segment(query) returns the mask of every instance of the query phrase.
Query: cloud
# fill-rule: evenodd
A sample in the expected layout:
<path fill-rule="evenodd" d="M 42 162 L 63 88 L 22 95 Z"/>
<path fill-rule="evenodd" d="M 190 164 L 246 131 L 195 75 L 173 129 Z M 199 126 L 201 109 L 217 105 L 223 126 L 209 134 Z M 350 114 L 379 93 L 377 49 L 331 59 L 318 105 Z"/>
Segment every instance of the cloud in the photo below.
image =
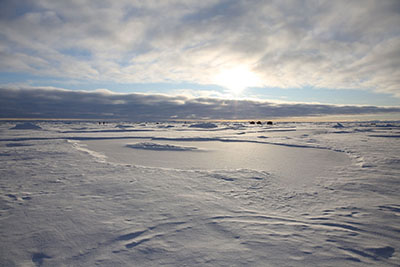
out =
<path fill-rule="evenodd" d="M 353 1 L 236 1 L 117 1 L 10 1 L 2 1 L 2 10 L 0 16 L 0 70 L 69 78 L 126 83 L 161 82 L 183 82 L 211 84 L 216 73 L 240 65 L 248 65 L 262 80 L 264 86 L 287 88 L 310 86 L 322 88 L 346 88 L 370 90 L 387 93 L 400 97 L 400 29 L 400 5 L 398 0 L 381 1 L 377 0 Z"/>
<path fill-rule="evenodd" d="M 345 106 L 314 104 L 291 103 L 274 103 L 265 101 L 243 100 L 232 100 L 219 98 L 203 97 L 192 98 L 185 96 L 169 96 L 157 94 L 116 94 L 104 89 L 95 91 L 75 91 L 51 88 L 0 88 L 0 113 L 2 118 L 57 118 L 94 119 L 119 119 L 135 121 L 149 121 L 175 119 L 250 119 L 254 118 L 261 119 L 313 116 L 336 115 L 352 115 L 400 112 L 400 108 L 386 108 L 371 106 Z"/>

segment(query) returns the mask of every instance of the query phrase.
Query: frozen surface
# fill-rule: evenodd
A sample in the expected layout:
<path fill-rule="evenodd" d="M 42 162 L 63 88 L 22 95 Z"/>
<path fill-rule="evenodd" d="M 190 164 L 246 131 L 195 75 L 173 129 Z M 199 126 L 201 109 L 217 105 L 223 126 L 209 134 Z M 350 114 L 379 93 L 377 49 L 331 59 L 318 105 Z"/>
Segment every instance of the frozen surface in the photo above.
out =
<path fill-rule="evenodd" d="M 42 130 L 27 129 L 11 130 L 17 124 L 4 122 L 0 126 L 0 266 L 289 266 L 399 266 L 400 200 L 399 194 L 400 160 L 400 124 L 395 122 L 385 123 L 288 123 L 271 126 L 250 125 L 243 123 L 216 123 L 214 128 L 199 128 L 183 123 L 110 123 L 105 125 L 79 122 L 35 122 Z"/>
<path fill-rule="evenodd" d="M 234 170 L 247 169 L 270 172 L 280 176 L 281 180 L 293 184 L 300 185 L 308 183 L 319 177 L 330 174 L 339 167 L 350 164 L 350 158 L 344 153 L 336 152 L 325 149 L 291 147 L 251 142 L 245 142 L 236 140 L 212 141 L 198 139 L 194 141 L 170 140 L 159 140 L 155 143 L 144 140 L 140 143 L 130 144 L 130 139 L 112 139 L 110 140 L 86 140 L 80 142 L 80 147 L 88 149 L 107 157 L 110 162 L 121 163 L 143 166 L 179 169 L 210 170 Z M 137 151 L 131 151 L 133 147 Z"/>

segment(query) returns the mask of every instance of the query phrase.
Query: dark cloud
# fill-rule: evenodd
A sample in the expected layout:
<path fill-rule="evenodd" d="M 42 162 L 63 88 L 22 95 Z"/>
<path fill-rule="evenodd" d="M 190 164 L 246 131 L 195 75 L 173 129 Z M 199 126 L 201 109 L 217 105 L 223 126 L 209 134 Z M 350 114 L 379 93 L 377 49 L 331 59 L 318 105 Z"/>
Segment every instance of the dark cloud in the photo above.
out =
<path fill-rule="evenodd" d="M 355 115 L 400 112 L 400 108 L 386 108 L 371 106 L 344 106 L 313 104 L 283 104 L 246 100 L 232 100 L 212 98 L 190 98 L 183 96 L 177 96 L 171 97 L 163 95 L 129 94 L 116 94 L 105 91 L 98 91 L 92 92 L 51 89 L 32 88 L 26 89 L 11 89 L 1 88 L 0 93 L 0 113 L 2 118 L 65 118 L 88 119 L 120 119 L 136 121 L 155 120 L 182 119 L 238 119 L 290 117 L 335 115 Z"/>

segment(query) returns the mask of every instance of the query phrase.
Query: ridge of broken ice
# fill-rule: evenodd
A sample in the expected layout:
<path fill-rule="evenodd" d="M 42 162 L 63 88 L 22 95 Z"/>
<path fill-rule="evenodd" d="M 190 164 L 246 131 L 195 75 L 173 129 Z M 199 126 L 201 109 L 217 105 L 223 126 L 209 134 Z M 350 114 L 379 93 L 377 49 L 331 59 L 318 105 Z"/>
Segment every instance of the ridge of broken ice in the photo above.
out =
<path fill-rule="evenodd" d="M 217 125 L 213 123 L 207 122 L 208 123 L 203 123 L 193 124 L 188 127 L 193 128 L 202 128 L 207 129 L 214 128 L 218 128 L 218 125 Z"/>
<path fill-rule="evenodd" d="M 125 146 L 131 148 L 136 149 L 151 150 L 164 151 L 192 151 L 198 149 L 195 147 L 189 147 L 181 146 L 166 144 L 161 144 L 149 142 L 140 142 L 142 143 L 128 144 Z"/>

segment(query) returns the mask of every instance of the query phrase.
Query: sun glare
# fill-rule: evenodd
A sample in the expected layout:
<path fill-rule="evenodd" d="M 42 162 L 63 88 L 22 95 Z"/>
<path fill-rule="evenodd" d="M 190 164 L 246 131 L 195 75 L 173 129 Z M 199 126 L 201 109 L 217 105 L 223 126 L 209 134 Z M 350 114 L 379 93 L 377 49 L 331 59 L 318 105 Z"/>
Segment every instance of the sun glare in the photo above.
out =
<path fill-rule="evenodd" d="M 232 94 L 236 96 L 240 95 L 246 88 L 251 87 L 261 86 L 261 79 L 253 72 L 248 68 L 244 66 L 239 66 L 237 67 L 223 70 L 215 76 L 215 83 L 227 89 Z"/>

